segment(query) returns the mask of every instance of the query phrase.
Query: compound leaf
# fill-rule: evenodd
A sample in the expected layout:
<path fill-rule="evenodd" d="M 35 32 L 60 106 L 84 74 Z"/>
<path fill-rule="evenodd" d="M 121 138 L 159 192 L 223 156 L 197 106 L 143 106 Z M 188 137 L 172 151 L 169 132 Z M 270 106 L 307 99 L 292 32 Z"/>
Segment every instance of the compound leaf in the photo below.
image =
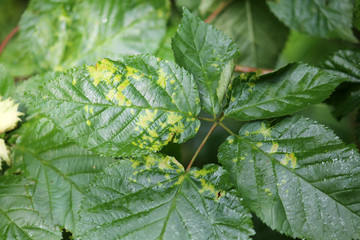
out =
<path fill-rule="evenodd" d="M 231 136 L 220 146 L 219 158 L 225 169 L 229 170 L 233 181 L 252 211 L 271 227 L 292 237 L 318 240 L 341 239 L 348 240 L 360 238 L 360 156 L 354 146 L 347 146 L 330 130 L 314 121 L 298 116 L 271 123 L 263 121 L 252 122 L 244 125 L 237 136 Z"/>
<path fill-rule="evenodd" d="M 252 229 L 251 216 L 247 209 L 243 207 L 242 202 L 228 180 L 228 175 L 226 171 L 217 165 L 208 165 L 200 170 L 194 168 L 186 173 L 181 165 L 172 157 L 152 154 L 141 158 L 121 160 L 105 170 L 105 173 L 96 178 L 82 202 L 82 209 L 80 213 L 80 224 L 81 234 L 80 239 L 208 239 L 248 239 L 254 233 Z"/>
<path fill-rule="evenodd" d="M 262 119 L 282 116 L 296 112 L 305 108 L 312 104 L 319 103 L 326 99 L 331 93 L 344 79 L 340 76 L 334 75 L 324 70 L 306 64 L 294 63 L 286 66 L 272 73 L 260 76 L 259 77 L 254 74 L 245 75 L 245 74 L 234 80 L 229 106 L 224 110 L 225 117 L 229 117 L 244 121 L 249 120 Z"/>
<path fill-rule="evenodd" d="M 298 31 L 307 33 L 311 35 L 326 38 L 339 38 L 350 41 L 355 42 L 357 41 L 352 32 L 352 18 L 354 6 L 353 0 L 326 0 L 328 1 L 320 0 L 279 0 L 275 1 L 269 1 L 268 4 L 272 12 L 287 26 Z"/>
<path fill-rule="evenodd" d="M 195 135 L 201 123 L 194 117 L 200 112 L 200 102 L 195 81 L 191 75 L 183 69 L 172 63 L 158 60 L 154 57 L 146 55 L 138 55 L 132 57 L 128 57 L 121 61 L 113 61 L 105 59 L 93 66 L 85 66 L 73 69 L 45 85 L 37 91 L 23 94 L 30 104 L 34 105 L 48 116 L 72 139 L 81 145 L 93 151 L 109 156 L 132 156 L 159 150 L 170 141 L 181 143 Z"/>
<path fill-rule="evenodd" d="M 227 87 L 230 81 L 234 66 L 234 59 L 238 54 L 238 50 L 236 46 L 228 36 L 216 29 L 211 25 L 206 24 L 200 19 L 191 14 L 188 10 L 184 8 L 182 22 L 172 40 L 172 47 L 176 62 L 194 75 L 199 88 L 200 96 L 203 108 L 212 115 L 216 115 L 220 110 L 222 101 Z"/>
<path fill-rule="evenodd" d="M 0 239 L 7 239 L 36 240 L 40 239 L 59 240 L 61 239 L 61 234 L 59 230 L 49 226 L 39 215 L 32 207 L 31 195 L 29 197 L 27 188 L 29 188 L 35 183 L 16 176 L 1 176 L 0 181 Z"/>
<path fill-rule="evenodd" d="M 43 217 L 54 225 L 58 225 L 70 231 L 76 236 L 75 220 L 77 219 L 77 213 L 80 206 L 80 201 L 83 195 L 84 190 L 92 180 L 93 176 L 101 171 L 113 161 L 112 159 L 98 156 L 77 146 L 72 142 L 65 138 L 61 132 L 55 128 L 53 124 L 44 118 L 34 118 L 21 126 L 17 133 L 20 137 L 17 140 L 14 151 L 14 160 L 13 167 L 7 171 L 25 176 L 35 181 L 31 191 L 32 206 Z"/>

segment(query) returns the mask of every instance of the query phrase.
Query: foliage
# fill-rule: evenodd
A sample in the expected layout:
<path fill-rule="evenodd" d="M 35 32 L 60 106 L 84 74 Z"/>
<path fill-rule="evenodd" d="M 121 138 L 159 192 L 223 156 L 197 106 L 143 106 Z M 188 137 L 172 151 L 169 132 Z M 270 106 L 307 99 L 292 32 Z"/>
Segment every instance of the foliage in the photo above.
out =
<path fill-rule="evenodd" d="M 358 37 L 360 1 L 290 1 L 240 0 L 236 1 L 204 0 L 150 0 L 58 1 L 31 0 L 19 22 L 19 32 L 0 52 L 0 101 L 15 101 L 21 105 L 12 104 L 15 123 L 0 108 L 0 124 L 6 121 L 18 129 L 8 128 L 1 134 L 0 163 L 0 239 L 261 239 L 272 234 L 275 239 L 301 238 L 306 239 L 360 239 L 360 155 L 355 145 L 348 143 L 359 141 L 360 61 Z M 303 58 L 303 51 L 322 45 L 326 47 Z M 16 5 L 17 1 L 6 0 L 5 7 Z M 208 150 L 207 157 L 201 159 L 201 149 Z M 16 14 L 4 18 L 17 22 Z M 257 218 L 271 228 L 260 227 Z M 334 117 L 343 119 L 339 124 Z"/>

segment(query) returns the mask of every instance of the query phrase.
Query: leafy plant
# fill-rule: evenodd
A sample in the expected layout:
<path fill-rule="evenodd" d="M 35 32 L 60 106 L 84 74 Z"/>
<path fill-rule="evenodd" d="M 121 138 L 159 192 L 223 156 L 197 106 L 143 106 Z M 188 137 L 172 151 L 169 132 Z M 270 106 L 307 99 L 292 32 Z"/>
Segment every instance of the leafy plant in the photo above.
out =
<path fill-rule="evenodd" d="M 19 36 L 4 50 L 0 63 L 0 123 L 4 130 L 0 134 L 0 159 L 2 166 L 0 181 L 0 239 L 249 239 L 260 236 L 253 225 L 252 212 L 272 229 L 292 238 L 315 239 L 360 239 L 360 155 L 355 146 L 347 144 L 327 126 L 297 113 L 324 101 L 334 105 L 334 115 L 339 118 L 355 113 L 359 105 L 359 54 L 356 48 L 339 50 L 316 66 L 300 62 L 290 63 L 276 70 L 268 69 L 274 67 L 289 30 L 272 13 L 289 27 L 320 37 L 345 39 L 352 48 L 358 42 L 350 27 L 358 27 L 357 11 L 352 19 L 352 1 L 308 1 L 299 8 L 300 1 L 284 0 L 273 2 L 243 0 L 235 2 L 181 0 L 171 7 L 168 1 L 114 1 L 44 1 L 31 1 L 21 19 Z M 227 138 L 218 144 L 218 162 L 194 165 L 216 129 L 221 129 Z M 182 147 L 199 132 L 205 133 L 187 164 L 181 157 Z M 14 60 L 19 63 L 20 75 L 39 73 L 16 85 L 12 76 L 18 76 Z M 183 5 L 190 8 L 182 8 L 182 17 L 172 15 L 168 28 L 164 27 L 172 9 Z M 235 31 L 236 23 L 245 16 L 234 18 L 236 8 L 247 14 L 246 21 Z M 279 34 L 267 33 L 262 21 L 278 30 Z M 206 23 L 194 14 L 212 21 L 214 25 Z M 253 66 L 245 72 L 244 63 Z M 20 109 L 9 97 L 20 102 Z M 266 42 L 272 46 L 267 55 Z M 218 29 L 229 32 L 234 40 Z M 306 15 L 309 9 L 318 15 Z M 22 123 L 14 130 L 20 116 Z M 6 58 L 15 54 L 19 59 Z M 162 60 L 156 56 L 163 56 L 169 60 Z M 260 43 L 260 37 L 269 40 Z M 345 18 L 339 13 L 346 10 Z M 266 14 L 258 16 L 263 9 Z"/>

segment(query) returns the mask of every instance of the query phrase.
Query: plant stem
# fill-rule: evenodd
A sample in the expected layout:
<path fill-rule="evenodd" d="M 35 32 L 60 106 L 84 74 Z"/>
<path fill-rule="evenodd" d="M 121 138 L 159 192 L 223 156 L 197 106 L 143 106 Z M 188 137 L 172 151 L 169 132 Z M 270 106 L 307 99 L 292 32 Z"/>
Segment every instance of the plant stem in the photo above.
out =
<path fill-rule="evenodd" d="M 234 0 L 228 0 L 230 1 L 225 1 L 219 4 L 219 5 L 215 10 L 215 11 L 208 16 L 205 20 L 205 21 L 203 22 L 208 23 L 212 22 L 214 18 L 216 18 L 230 3 Z"/>
<path fill-rule="evenodd" d="M 238 65 L 236 65 L 234 70 L 237 72 L 261 72 L 259 73 L 264 74 L 269 73 L 274 71 L 271 69 L 267 69 L 251 67 L 244 66 Z"/>
<path fill-rule="evenodd" d="M 197 116 L 196 118 L 200 120 L 211 122 L 215 122 L 214 121 L 213 119 L 201 117 Z"/>
<path fill-rule="evenodd" d="M 18 31 L 19 30 L 19 26 L 16 26 L 6 37 L 0 45 L 0 55 L 7 44 L 11 39 Z"/>
<path fill-rule="evenodd" d="M 225 130 L 232 135 L 237 135 L 233 132 L 221 122 L 218 124 Z"/>
<path fill-rule="evenodd" d="M 200 145 L 197 150 L 193 156 L 186 169 L 186 171 L 187 173 L 190 169 L 193 163 L 200 152 L 208 139 L 212 133 L 218 125 L 220 123 L 215 122 L 212 126 L 207 134 Z"/>

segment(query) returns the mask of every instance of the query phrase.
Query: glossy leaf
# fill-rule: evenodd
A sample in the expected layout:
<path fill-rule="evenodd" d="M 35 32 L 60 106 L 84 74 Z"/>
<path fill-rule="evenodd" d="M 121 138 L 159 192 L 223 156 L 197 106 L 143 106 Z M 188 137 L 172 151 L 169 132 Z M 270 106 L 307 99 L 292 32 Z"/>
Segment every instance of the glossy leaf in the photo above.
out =
<path fill-rule="evenodd" d="M 283 22 L 289 27 L 298 31 L 307 33 L 313 36 L 317 36 L 325 38 L 340 38 L 346 40 L 355 42 L 356 38 L 353 36 L 351 28 L 352 26 L 353 0 L 329 0 L 325 1 L 321 0 L 280 0 L 276 1 L 269 1 L 268 4 L 272 12 Z"/>
<path fill-rule="evenodd" d="M 7 176 L 5 177 L 0 177 L 0 239 L 7 239 L 32 240 L 46 239 L 51 240 L 61 239 L 61 234 L 59 230 L 46 224 L 36 211 L 33 210 L 31 198 L 28 193 L 28 190 L 34 183 L 21 178 L 17 176 Z"/>
<path fill-rule="evenodd" d="M 94 175 L 100 172 L 113 161 L 112 159 L 100 157 L 75 145 L 70 141 L 45 118 L 34 118 L 21 126 L 16 134 L 20 136 L 16 142 L 14 153 L 14 161 L 13 166 L 9 171 L 29 178 L 35 181 L 31 191 L 33 192 L 31 196 L 33 208 L 50 223 L 63 227 L 72 232 L 76 236 L 75 222 L 77 218 L 81 200 L 84 190 L 92 180 Z"/>
<path fill-rule="evenodd" d="M 213 115 L 218 114 L 220 110 L 222 101 L 227 87 L 230 81 L 234 66 L 234 59 L 238 54 L 238 50 L 236 46 L 228 36 L 216 29 L 211 25 L 206 24 L 200 19 L 191 14 L 188 10 L 184 8 L 182 22 L 172 40 L 172 48 L 174 52 L 175 59 L 177 63 L 193 74 L 198 84 L 202 106 L 206 111 Z"/>
<path fill-rule="evenodd" d="M 219 152 L 219 158 L 222 165 L 229 171 L 233 181 L 252 211 L 271 227 L 292 237 L 321 240 L 339 239 L 348 240 L 360 238 L 360 156 L 357 150 L 352 146 L 347 146 L 330 130 L 314 121 L 297 116 L 280 121 L 270 122 L 260 121 L 249 123 L 241 128 L 238 136 L 231 136 L 221 146 Z"/>
<path fill-rule="evenodd" d="M 34 105 L 48 116 L 72 139 L 81 145 L 93 151 L 110 156 L 132 156 L 159 150 L 170 141 L 181 143 L 195 135 L 201 122 L 195 118 L 200 110 L 198 91 L 193 77 L 183 69 L 169 62 L 160 61 L 154 57 L 146 55 L 137 55 L 117 62 L 105 59 L 93 66 L 81 67 L 70 71 L 35 91 L 25 95 L 29 103 Z"/>
<path fill-rule="evenodd" d="M 80 1 L 68 0 L 58 1 L 32 0 L 22 17 L 20 23 L 19 37 L 16 41 L 16 45 L 21 46 L 23 53 L 29 55 L 36 64 L 36 73 L 52 70 L 61 71 L 84 63 L 89 64 L 105 57 L 117 58 L 121 56 L 142 53 L 153 53 L 158 48 L 162 38 L 165 34 L 169 5 L 167 0 L 141 0 L 137 1 L 127 0 L 120 1 L 112 0 L 101 1 L 95 0 Z M 6 58 L 1 60 L 6 62 Z"/>
<path fill-rule="evenodd" d="M 323 64 L 323 68 L 329 69 L 331 71 L 335 74 L 337 74 L 344 77 L 347 81 L 360 83 L 360 51 L 358 50 L 339 50 L 326 59 L 326 60 Z"/>
<path fill-rule="evenodd" d="M 290 114 L 303 109 L 312 104 L 319 103 L 326 99 L 336 87 L 339 84 L 345 79 L 321 69 L 305 64 L 297 63 L 292 63 L 272 73 L 260 76 L 254 74 L 244 75 L 234 80 L 229 106 L 224 110 L 225 117 L 229 117 L 244 121 L 249 120 L 262 119 L 282 116 Z"/>
<path fill-rule="evenodd" d="M 215 27 L 229 35 L 237 45 L 239 47 L 241 55 L 237 59 L 237 63 L 246 66 L 268 68 L 273 68 L 281 51 L 285 44 L 288 34 L 288 30 L 270 11 L 264 0 L 237 0 L 239 1 L 234 1 L 224 9 L 212 23 Z"/>
<path fill-rule="evenodd" d="M 90 187 L 83 201 L 80 216 L 81 239 L 213 239 L 248 239 L 253 233 L 250 213 L 244 208 L 240 199 L 229 182 L 227 172 L 217 165 L 207 165 L 201 170 L 194 168 L 186 173 L 183 168 L 173 157 L 158 155 L 150 155 L 134 159 L 126 159 L 118 162 L 105 170 L 105 173 L 99 176 Z"/>

